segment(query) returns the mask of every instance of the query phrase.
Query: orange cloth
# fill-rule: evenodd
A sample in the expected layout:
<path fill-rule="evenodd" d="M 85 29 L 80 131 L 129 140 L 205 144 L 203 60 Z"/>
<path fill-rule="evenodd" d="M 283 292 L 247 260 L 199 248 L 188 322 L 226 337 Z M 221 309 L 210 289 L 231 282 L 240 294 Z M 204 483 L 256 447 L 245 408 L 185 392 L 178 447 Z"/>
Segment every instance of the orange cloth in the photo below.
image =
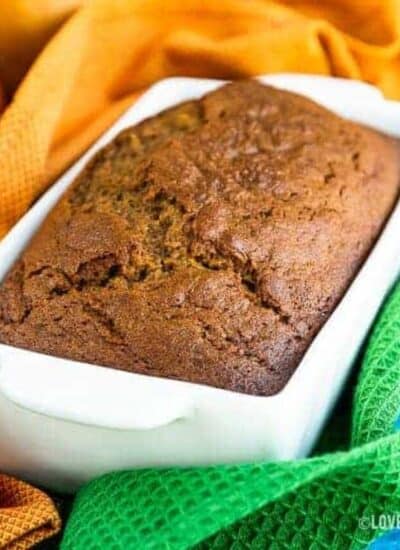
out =
<path fill-rule="evenodd" d="M 390 98 L 400 98 L 400 13 L 398 0 L 281 0 L 85 0 L 0 0 L 0 239 L 52 180 L 63 170 L 152 82 L 169 75 L 183 75 L 232 78 L 271 72 L 290 71 L 325 74 L 361 79 L 376 84 Z M 0 476 L 0 546 L 23 549 L 59 529 L 59 519 L 51 501 L 39 491 L 6 476 Z"/>
<path fill-rule="evenodd" d="M 9 476 L 0 475 L 0 548 L 10 550 L 24 550 L 56 533 L 60 528 L 60 520 L 57 511 L 49 498 L 42 492 L 28 485 Z"/>

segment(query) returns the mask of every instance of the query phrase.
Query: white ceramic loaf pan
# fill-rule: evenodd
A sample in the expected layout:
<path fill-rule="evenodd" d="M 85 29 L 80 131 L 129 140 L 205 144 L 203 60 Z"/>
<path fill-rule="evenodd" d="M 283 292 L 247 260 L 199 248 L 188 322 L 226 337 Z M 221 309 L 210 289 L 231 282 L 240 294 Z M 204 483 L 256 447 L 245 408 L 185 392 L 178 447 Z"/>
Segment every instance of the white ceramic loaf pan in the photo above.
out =
<path fill-rule="evenodd" d="M 190 383 L 133 374 L 44 355 L 0 344 L 0 470 L 62 491 L 72 491 L 85 481 L 110 470 L 150 466 L 193 465 L 239 461 L 290 459 L 306 455 L 314 443 L 335 401 L 381 302 L 400 272 L 400 209 L 398 205 L 370 256 L 339 305 L 313 342 L 288 384 L 279 394 L 271 397 L 257 397 Z M 181 101 L 198 97 L 222 84 L 213 80 L 173 78 L 157 83 L 41 198 L 0 244 L 0 280 L 4 277 L 52 207 L 93 153 L 113 138 L 120 130 Z M 400 137 L 400 104 L 384 100 L 376 88 L 356 82 L 330 78 L 298 75 L 276 75 L 261 79 L 265 82 L 307 95 L 344 116 L 365 123 Z"/>

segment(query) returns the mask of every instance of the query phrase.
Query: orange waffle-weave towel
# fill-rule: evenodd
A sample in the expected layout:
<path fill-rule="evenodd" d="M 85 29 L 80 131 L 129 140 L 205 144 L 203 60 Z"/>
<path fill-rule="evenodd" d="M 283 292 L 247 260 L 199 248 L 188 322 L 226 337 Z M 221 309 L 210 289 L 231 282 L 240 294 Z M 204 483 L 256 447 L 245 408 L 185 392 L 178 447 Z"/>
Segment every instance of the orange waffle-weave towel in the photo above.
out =
<path fill-rule="evenodd" d="M 42 492 L 27 484 L 5 475 L 0 475 L 0 548 L 8 550 L 24 550 L 49 537 L 58 532 L 60 528 L 60 520 L 57 512 L 51 500 Z"/>

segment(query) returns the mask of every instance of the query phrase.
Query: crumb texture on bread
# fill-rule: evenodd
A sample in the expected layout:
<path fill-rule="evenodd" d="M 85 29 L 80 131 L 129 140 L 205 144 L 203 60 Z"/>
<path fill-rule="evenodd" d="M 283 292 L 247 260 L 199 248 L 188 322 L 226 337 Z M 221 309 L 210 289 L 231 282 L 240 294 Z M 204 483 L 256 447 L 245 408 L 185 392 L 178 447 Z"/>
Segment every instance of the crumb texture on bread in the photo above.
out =
<path fill-rule="evenodd" d="M 399 190 L 399 160 L 397 143 L 376 132 L 340 118 L 305 98 L 247 80 L 225 86 L 199 100 L 182 104 L 126 130 L 92 159 L 50 215 L 0 287 L 0 341 L 16 346 L 129 371 L 190 381 L 257 395 L 272 395 L 284 387 L 312 340 L 346 290 L 377 237 L 394 204 Z"/>

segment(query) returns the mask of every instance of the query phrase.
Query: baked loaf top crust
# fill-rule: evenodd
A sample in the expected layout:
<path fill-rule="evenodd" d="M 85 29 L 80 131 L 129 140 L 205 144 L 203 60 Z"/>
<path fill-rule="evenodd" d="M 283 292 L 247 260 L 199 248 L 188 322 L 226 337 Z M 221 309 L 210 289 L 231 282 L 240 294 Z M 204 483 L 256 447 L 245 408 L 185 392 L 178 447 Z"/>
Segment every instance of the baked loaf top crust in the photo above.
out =
<path fill-rule="evenodd" d="M 182 104 L 125 131 L 94 157 L 50 215 L 0 289 L 0 341 L 55 355 L 141 373 L 190 381 L 257 395 L 274 394 L 284 387 L 313 339 L 349 285 L 374 242 L 394 204 L 399 190 L 399 156 L 396 142 L 375 132 L 340 118 L 307 99 L 251 81 L 242 81 L 225 86 L 199 100 Z"/>

